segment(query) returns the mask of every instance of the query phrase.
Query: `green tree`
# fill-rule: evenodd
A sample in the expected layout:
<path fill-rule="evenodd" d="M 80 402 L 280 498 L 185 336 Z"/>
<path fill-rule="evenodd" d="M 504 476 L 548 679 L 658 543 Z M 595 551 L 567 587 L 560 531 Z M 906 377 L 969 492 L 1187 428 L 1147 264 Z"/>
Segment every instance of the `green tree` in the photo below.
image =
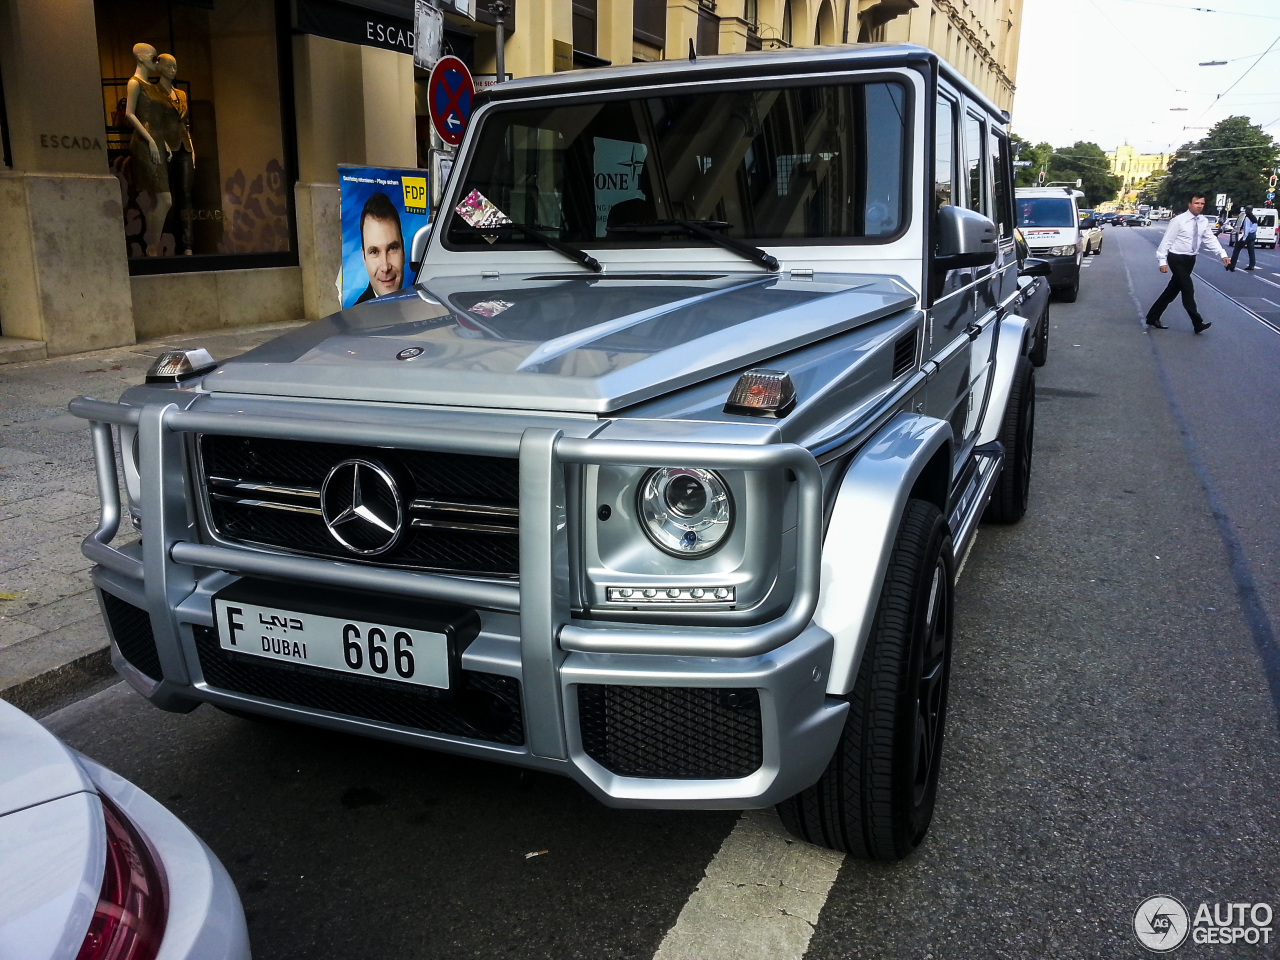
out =
<path fill-rule="evenodd" d="M 1277 164 L 1280 148 L 1260 126 L 1250 124 L 1248 117 L 1234 116 L 1220 121 L 1199 141 L 1182 145 L 1170 163 L 1168 176 L 1156 186 L 1160 201 L 1175 210 L 1184 209 L 1192 192 L 1204 192 L 1208 208 L 1212 208 L 1217 194 L 1224 193 L 1232 199 L 1234 209 L 1246 203 L 1258 205 L 1263 202 L 1270 172 Z"/>
<path fill-rule="evenodd" d="M 1114 200 L 1123 183 L 1123 179 L 1110 173 L 1110 163 L 1101 147 L 1091 142 L 1077 141 L 1072 147 L 1055 149 L 1049 163 L 1047 182 L 1070 182 L 1081 181 L 1080 189 L 1085 193 L 1084 207 L 1095 207 L 1101 203 Z"/>
<path fill-rule="evenodd" d="M 1034 145 L 1013 133 L 1010 138 L 1014 156 L 1021 160 L 1030 162 L 1031 166 L 1015 168 L 1015 186 L 1033 186 L 1038 184 L 1040 170 L 1047 170 L 1054 149 L 1047 141 Z"/>

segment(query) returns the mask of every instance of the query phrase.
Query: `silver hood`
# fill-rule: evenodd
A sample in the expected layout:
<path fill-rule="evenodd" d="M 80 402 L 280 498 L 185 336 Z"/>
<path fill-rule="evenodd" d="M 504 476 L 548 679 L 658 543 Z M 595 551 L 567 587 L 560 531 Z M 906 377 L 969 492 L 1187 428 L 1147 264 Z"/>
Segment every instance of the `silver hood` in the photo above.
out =
<path fill-rule="evenodd" d="M 819 274 L 807 280 L 758 273 L 524 276 L 498 279 L 439 277 L 406 291 L 361 304 L 297 330 L 225 364 L 204 380 L 206 389 L 219 393 L 434 404 L 472 407 L 605 414 L 732 371 L 756 365 L 810 343 L 913 306 L 917 296 L 900 280 L 874 276 Z"/>

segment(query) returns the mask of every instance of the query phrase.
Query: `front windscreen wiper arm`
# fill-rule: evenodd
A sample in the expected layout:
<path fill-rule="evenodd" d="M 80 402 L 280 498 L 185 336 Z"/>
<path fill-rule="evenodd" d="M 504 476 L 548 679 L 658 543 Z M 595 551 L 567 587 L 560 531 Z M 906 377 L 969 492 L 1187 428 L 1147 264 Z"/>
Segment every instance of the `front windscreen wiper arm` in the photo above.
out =
<path fill-rule="evenodd" d="M 673 227 L 678 227 L 696 236 L 709 241 L 761 265 L 772 271 L 779 270 L 779 263 L 777 259 L 763 250 L 745 242 L 717 233 L 709 227 L 725 229 L 732 225 L 722 221 L 705 220 L 695 221 L 678 218 L 616 225 L 608 229 L 615 232 L 663 232 Z"/>
<path fill-rule="evenodd" d="M 603 272 L 603 268 L 599 261 L 583 251 L 542 234 L 538 229 L 556 229 L 539 225 L 527 225 L 512 221 L 507 223 L 488 225 L 477 227 L 460 218 L 458 221 L 480 234 L 491 234 L 503 231 L 515 231 L 583 265 L 595 273 Z"/>

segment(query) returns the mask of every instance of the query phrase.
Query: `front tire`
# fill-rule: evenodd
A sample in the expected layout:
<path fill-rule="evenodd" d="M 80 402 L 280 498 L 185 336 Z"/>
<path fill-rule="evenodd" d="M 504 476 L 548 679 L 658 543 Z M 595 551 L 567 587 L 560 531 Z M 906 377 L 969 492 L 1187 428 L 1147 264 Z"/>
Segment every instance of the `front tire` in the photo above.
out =
<path fill-rule="evenodd" d="M 777 805 L 783 824 L 795 837 L 867 859 L 888 861 L 904 859 L 924 841 L 935 806 L 945 724 L 951 653 L 954 564 L 951 534 L 943 513 L 931 502 L 910 499 L 902 517 L 859 672 L 849 699 L 850 707 L 836 751 L 817 784 Z"/>
<path fill-rule="evenodd" d="M 1034 369 L 1030 360 L 1021 356 L 1016 365 L 999 437 L 1005 456 L 1003 467 L 984 516 L 987 522 L 1009 524 L 1017 522 L 1025 514 L 1029 496 L 1034 434 L 1035 392 Z"/>
<path fill-rule="evenodd" d="M 1071 285 L 1072 286 L 1059 288 L 1058 293 L 1059 299 L 1063 302 L 1068 303 L 1072 303 L 1076 301 L 1078 295 L 1080 283 L 1080 275 L 1078 266 Z"/>

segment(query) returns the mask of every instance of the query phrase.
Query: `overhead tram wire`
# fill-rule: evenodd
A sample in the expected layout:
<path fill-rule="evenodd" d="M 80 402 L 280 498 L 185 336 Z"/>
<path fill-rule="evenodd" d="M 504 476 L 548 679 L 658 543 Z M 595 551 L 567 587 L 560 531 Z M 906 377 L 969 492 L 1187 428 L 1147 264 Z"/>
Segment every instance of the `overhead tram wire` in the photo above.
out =
<path fill-rule="evenodd" d="M 1242 81 L 1257 65 L 1280 41 L 1280 35 L 1277 35 L 1267 49 L 1255 59 L 1253 63 L 1225 90 L 1216 97 L 1197 119 L 1201 118 L 1213 108 L 1221 98 Z"/>
<path fill-rule="evenodd" d="M 1236 16 L 1272 20 L 1280 20 L 1280 17 L 1274 17 L 1261 14 L 1249 13 L 1241 11 L 1221 10 L 1197 6 L 1187 6 L 1154 0 L 1122 0 L 1122 2 L 1173 9 L 1185 12 L 1196 12 L 1216 14 L 1227 16 Z"/>

